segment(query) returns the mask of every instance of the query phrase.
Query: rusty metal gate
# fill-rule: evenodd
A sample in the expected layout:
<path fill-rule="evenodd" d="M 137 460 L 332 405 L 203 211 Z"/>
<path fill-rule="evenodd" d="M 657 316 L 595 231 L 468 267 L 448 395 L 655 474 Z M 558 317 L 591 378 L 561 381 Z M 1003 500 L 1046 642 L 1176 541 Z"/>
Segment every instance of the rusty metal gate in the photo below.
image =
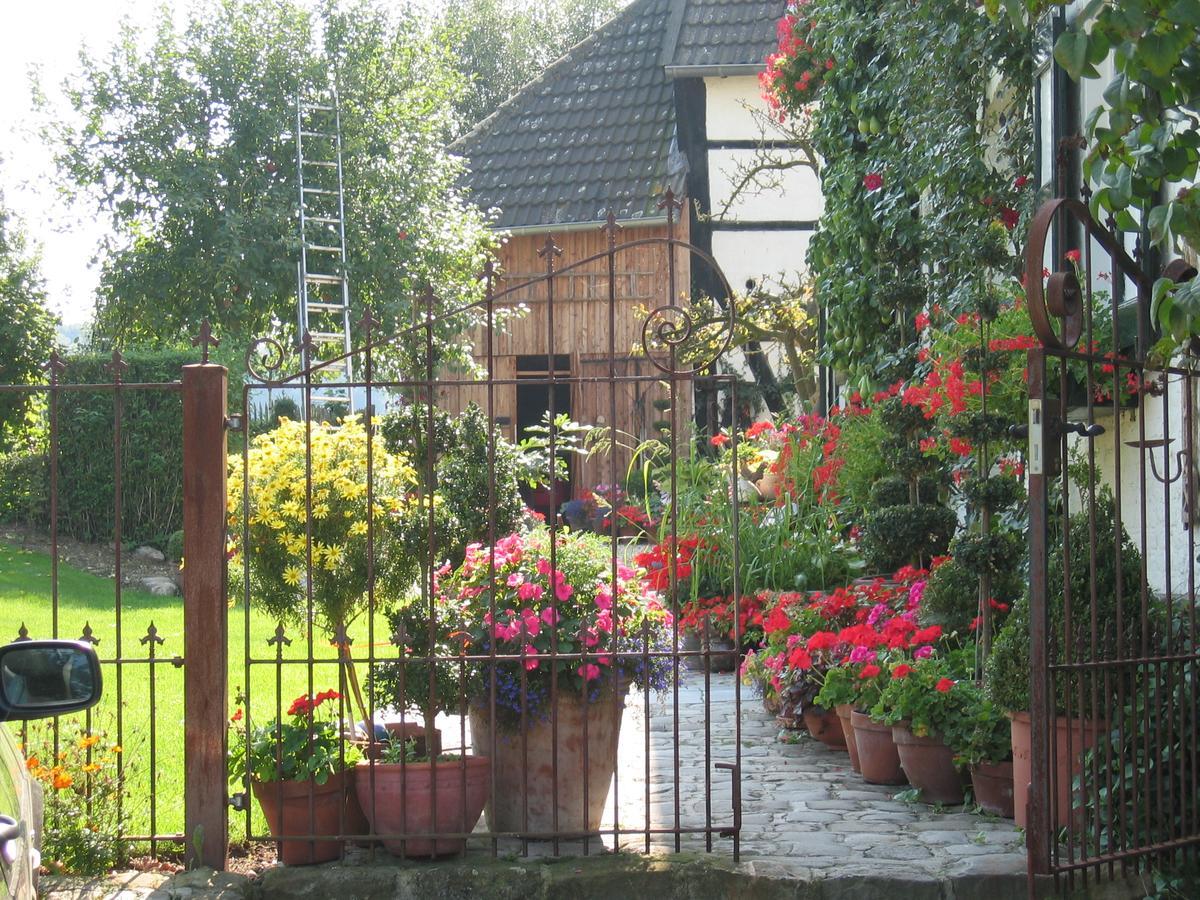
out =
<path fill-rule="evenodd" d="M 1030 683 L 1030 785 L 1027 840 L 1031 876 L 1051 874 L 1074 887 L 1092 878 L 1200 863 L 1200 693 L 1196 581 L 1196 383 L 1200 375 L 1191 357 L 1155 363 L 1150 316 L 1152 285 L 1139 252 L 1129 253 L 1111 221 L 1108 228 L 1093 220 L 1084 202 L 1058 198 L 1042 206 L 1033 221 L 1025 258 L 1028 307 L 1040 347 L 1029 351 Z M 1178 260 L 1163 273 L 1177 282 L 1195 277 L 1195 269 Z"/>
<path fill-rule="evenodd" d="M 230 737 L 240 769 L 233 776 L 233 842 L 277 842 L 280 823 L 263 821 L 296 807 L 315 817 L 322 798 L 313 787 L 292 797 L 279 780 L 255 786 L 255 775 L 287 774 L 286 746 L 296 736 L 314 746 L 329 737 L 323 721 L 339 722 L 331 747 L 342 770 L 361 752 L 353 786 L 331 777 L 331 789 L 347 798 L 327 819 L 311 818 L 280 844 L 284 859 L 336 858 L 366 834 L 362 813 L 374 824 L 372 837 L 397 855 L 429 857 L 459 850 L 465 840 L 493 854 L 528 853 L 536 840 L 556 855 L 617 847 L 712 850 L 725 837 L 737 857 L 740 822 L 740 686 L 733 682 L 731 711 L 713 716 L 708 642 L 685 650 L 678 620 L 663 615 L 688 575 L 676 519 L 679 485 L 693 450 L 691 411 L 695 391 L 722 392 L 736 409 L 737 379 L 714 366 L 732 337 L 732 303 L 720 322 L 697 323 L 690 315 L 690 266 L 710 265 L 724 283 L 713 257 L 674 236 L 679 201 L 667 194 L 667 236 L 622 240 L 610 212 L 601 252 L 565 264 L 552 236 L 538 251 L 544 272 L 507 280 L 489 263 L 477 298 L 454 304 L 427 291 L 413 306 L 412 325 L 386 337 L 368 311 L 355 326 L 354 381 L 345 382 L 346 358 L 318 359 L 313 335 L 303 335 L 296 371 L 289 371 L 286 349 L 271 337 L 257 341 L 248 351 L 244 409 L 282 403 L 293 418 L 260 438 L 248 437 L 231 474 L 229 510 L 233 621 L 243 652 L 228 674 L 237 697 Z M 658 592 L 631 603 L 638 577 L 615 487 L 600 503 L 586 546 L 560 514 L 566 486 L 583 471 L 617 487 L 649 459 L 657 477 L 637 503 L 657 517 Z M 623 257 L 659 253 L 669 302 L 643 311 L 635 346 L 623 343 L 632 275 Z M 513 477 L 531 468 L 543 477 L 521 499 L 544 524 L 514 529 Z M 473 367 L 444 364 L 444 334 L 465 324 L 473 336 Z M 536 355 L 514 351 L 503 323 L 517 321 L 541 335 Z M 603 350 L 584 362 L 572 352 L 583 328 Z M 420 779 L 430 800 L 424 813 L 406 791 Z M 473 829 L 471 797 L 487 810 L 487 829 Z M 731 465 L 726 485 L 737 530 L 736 472 Z M 342 516 L 347 541 L 330 539 L 329 518 Z M 582 411 L 592 420 L 586 437 L 566 419 Z M 456 507 L 448 500 L 455 491 L 474 492 Z M 585 569 L 595 580 L 570 584 Z"/>

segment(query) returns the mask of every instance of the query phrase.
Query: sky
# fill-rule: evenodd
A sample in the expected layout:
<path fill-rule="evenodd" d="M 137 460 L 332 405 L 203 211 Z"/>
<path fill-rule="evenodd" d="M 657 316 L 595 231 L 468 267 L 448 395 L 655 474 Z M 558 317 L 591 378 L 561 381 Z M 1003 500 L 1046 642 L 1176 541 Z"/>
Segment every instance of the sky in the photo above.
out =
<path fill-rule="evenodd" d="M 104 49 L 115 39 L 119 22 L 126 15 L 136 22 L 150 21 L 159 0 L 39 0 L 28 2 L 4 2 L 4 26 L 0 30 L 0 184 L 7 206 L 20 218 L 30 239 L 42 249 L 42 272 L 47 284 L 50 303 L 69 330 L 90 318 L 98 272 L 89 263 L 107 227 L 88 207 L 70 208 L 59 196 L 52 183 L 53 166 L 47 150 L 36 137 L 28 75 L 31 66 L 40 66 L 44 88 L 52 98 L 64 77 L 74 69 L 80 47 L 85 44 L 94 52 Z"/>

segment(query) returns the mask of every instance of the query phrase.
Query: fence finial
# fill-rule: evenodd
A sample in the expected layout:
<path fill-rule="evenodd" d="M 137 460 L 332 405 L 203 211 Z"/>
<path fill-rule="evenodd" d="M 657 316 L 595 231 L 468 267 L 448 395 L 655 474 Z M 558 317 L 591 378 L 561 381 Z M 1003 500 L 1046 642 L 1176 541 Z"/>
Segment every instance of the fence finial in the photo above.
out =
<path fill-rule="evenodd" d="M 219 347 L 220 341 L 214 335 L 209 321 L 207 318 L 202 321 L 198 334 L 191 339 L 192 346 L 200 346 L 202 349 L 202 364 L 208 364 L 210 360 L 210 349 Z"/>
<path fill-rule="evenodd" d="M 614 209 L 610 206 L 607 211 L 605 222 L 600 228 L 601 231 L 605 232 L 609 250 L 615 248 L 617 235 L 622 230 L 622 226 L 618 223 Z"/>

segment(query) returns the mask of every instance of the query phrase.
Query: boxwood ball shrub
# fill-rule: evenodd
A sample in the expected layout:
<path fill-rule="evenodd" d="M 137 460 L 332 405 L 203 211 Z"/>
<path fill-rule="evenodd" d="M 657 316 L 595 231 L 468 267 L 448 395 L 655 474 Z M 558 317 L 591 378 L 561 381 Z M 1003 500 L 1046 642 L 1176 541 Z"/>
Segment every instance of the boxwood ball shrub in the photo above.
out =
<path fill-rule="evenodd" d="M 930 504 L 906 505 L 877 509 L 868 519 L 863 541 L 863 550 L 869 572 L 892 572 L 907 564 L 921 560 L 927 563 L 932 557 L 945 554 L 958 523 L 956 512 L 946 507 Z"/>

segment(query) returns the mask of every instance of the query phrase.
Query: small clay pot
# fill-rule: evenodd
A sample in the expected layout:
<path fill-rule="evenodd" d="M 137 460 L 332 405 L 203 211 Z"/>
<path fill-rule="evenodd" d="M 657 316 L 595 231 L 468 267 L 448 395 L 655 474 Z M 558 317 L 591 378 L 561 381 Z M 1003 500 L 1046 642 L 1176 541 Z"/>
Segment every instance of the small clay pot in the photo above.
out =
<path fill-rule="evenodd" d="M 953 763 L 954 753 L 938 736 L 917 737 L 905 723 L 899 723 L 892 728 L 893 738 L 896 744 L 901 766 L 910 783 L 919 790 L 919 799 L 928 804 L 961 805 L 964 798 L 962 777 Z"/>
<path fill-rule="evenodd" d="M 907 782 L 892 733 L 892 726 L 874 722 L 867 714 L 854 711 L 851 716 L 862 774 L 865 781 L 872 784 L 899 785 Z"/>
<path fill-rule="evenodd" d="M 843 750 L 847 749 L 847 742 L 840 719 L 836 711 L 810 705 L 803 713 L 803 719 L 810 735 L 830 748 Z"/>
<path fill-rule="evenodd" d="M 361 836 L 369 833 L 369 827 L 356 794 L 353 769 L 331 775 L 323 786 L 313 781 L 251 782 L 251 788 L 262 810 L 272 837 L 279 839 L 279 858 L 284 865 L 303 865 L 331 861 L 340 857 L 343 844 L 336 836 Z M 300 836 L 313 836 L 306 840 Z"/>
<path fill-rule="evenodd" d="M 981 808 L 990 813 L 1006 818 L 1014 818 L 1014 785 L 1012 761 L 997 763 L 979 763 L 971 765 L 971 775 L 975 799 Z"/>
<path fill-rule="evenodd" d="M 853 704 L 840 704 L 834 709 L 837 715 L 843 731 L 846 749 L 849 755 L 852 772 L 861 773 L 858 749 L 851 715 L 853 711 Z"/>

